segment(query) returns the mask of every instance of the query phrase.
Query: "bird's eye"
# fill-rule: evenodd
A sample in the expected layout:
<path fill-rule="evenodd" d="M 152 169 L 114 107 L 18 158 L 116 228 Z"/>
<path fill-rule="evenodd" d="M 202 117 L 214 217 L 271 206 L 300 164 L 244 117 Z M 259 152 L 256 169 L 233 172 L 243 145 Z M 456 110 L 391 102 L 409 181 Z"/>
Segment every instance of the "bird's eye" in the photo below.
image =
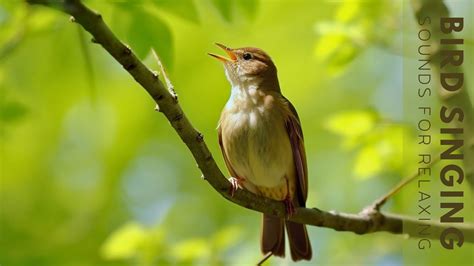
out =
<path fill-rule="evenodd" d="M 252 59 L 252 55 L 249 53 L 244 53 L 243 55 L 243 59 L 246 60 L 248 60 Z"/>

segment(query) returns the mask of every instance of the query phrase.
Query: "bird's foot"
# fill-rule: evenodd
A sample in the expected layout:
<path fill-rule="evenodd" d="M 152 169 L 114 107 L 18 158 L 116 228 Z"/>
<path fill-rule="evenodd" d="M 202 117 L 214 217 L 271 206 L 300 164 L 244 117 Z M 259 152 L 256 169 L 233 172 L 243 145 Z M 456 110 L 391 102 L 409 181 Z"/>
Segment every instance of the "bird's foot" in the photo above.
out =
<path fill-rule="evenodd" d="M 231 197 L 233 197 L 235 193 L 238 189 L 242 189 L 244 187 L 242 186 L 243 180 L 240 178 L 235 177 L 231 177 L 228 179 L 231 184 L 230 191 Z"/>
<path fill-rule="evenodd" d="M 292 200 L 288 197 L 284 199 L 284 201 L 286 208 L 287 219 L 288 218 L 289 218 L 296 213 L 295 207 Z"/>

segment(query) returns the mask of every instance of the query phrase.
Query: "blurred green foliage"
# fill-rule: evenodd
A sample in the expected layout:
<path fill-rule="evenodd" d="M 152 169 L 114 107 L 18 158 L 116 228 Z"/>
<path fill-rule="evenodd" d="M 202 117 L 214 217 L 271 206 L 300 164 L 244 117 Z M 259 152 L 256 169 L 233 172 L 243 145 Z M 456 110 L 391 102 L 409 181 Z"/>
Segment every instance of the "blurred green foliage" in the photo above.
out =
<path fill-rule="evenodd" d="M 400 14 L 403 1 L 397 0 L 388 0 L 384 1 L 374 0 L 352 0 L 342 2 L 335 12 L 334 19 L 316 23 L 316 32 L 322 37 L 317 41 L 314 52 L 316 57 L 322 62 L 325 63 L 332 74 L 336 74 L 343 71 L 344 67 L 368 47 L 380 45 L 388 49 L 396 44 L 395 38 L 400 36 L 402 25 L 400 18 Z M 397 51 L 401 52 L 401 47 L 399 46 Z"/>
<path fill-rule="evenodd" d="M 164 118 L 153 110 L 154 103 L 123 69 L 101 48 L 78 35 L 82 30 L 62 13 L 43 7 L 30 7 L 20 1 L 0 0 L 0 141 L 1 145 L 0 228 L 0 265 L 252 265 L 261 258 L 259 250 L 260 215 L 227 202 L 204 181 L 189 152 Z M 334 1 L 170 0 L 109 1 L 87 0 L 86 4 L 99 11 L 113 31 L 151 68 L 159 69 L 149 51 L 154 47 L 163 60 L 180 98 L 180 103 L 193 124 L 202 132 L 221 169 L 225 169 L 218 146 L 215 128 L 222 108 L 230 92 L 221 64 L 205 54 L 218 50 L 212 43 L 221 42 L 232 47 L 253 45 L 262 48 L 270 54 L 276 63 L 283 92 L 297 108 L 303 124 L 310 176 L 308 206 L 355 213 L 389 189 L 404 176 L 414 171 L 416 166 L 414 115 L 404 113 L 402 67 L 406 60 L 399 38 L 402 13 L 401 1 Z M 314 260 L 300 265 L 400 265 L 404 260 L 405 248 L 414 249 L 417 242 L 396 235 L 376 234 L 364 236 L 311 227 L 309 231 L 315 254 Z M 390 202 L 389 211 L 415 215 L 416 188 L 410 187 Z M 287 265 L 290 261 L 273 258 L 268 265 Z M 443 265 L 442 252 L 429 263 Z M 412 24 L 404 33 L 416 32 L 416 26 Z M 466 64 L 466 72 L 472 71 L 472 65 Z"/>
<path fill-rule="evenodd" d="M 349 151 L 356 150 L 357 152 L 354 164 L 353 172 L 356 178 L 367 178 L 372 177 L 392 171 L 397 171 L 399 175 L 403 175 L 403 134 L 404 127 L 393 123 L 384 122 L 372 111 L 365 111 L 359 110 L 357 111 L 347 111 L 343 113 L 336 114 L 328 119 L 326 125 L 327 129 L 343 137 L 341 146 Z"/>

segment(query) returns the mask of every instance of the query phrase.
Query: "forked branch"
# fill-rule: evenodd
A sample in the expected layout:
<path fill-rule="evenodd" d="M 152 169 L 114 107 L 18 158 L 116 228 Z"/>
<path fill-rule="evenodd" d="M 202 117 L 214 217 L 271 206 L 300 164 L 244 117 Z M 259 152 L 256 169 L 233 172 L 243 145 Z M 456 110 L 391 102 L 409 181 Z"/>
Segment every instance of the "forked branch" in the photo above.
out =
<path fill-rule="evenodd" d="M 101 15 L 89 9 L 78 0 L 64 0 L 60 2 L 53 1 L 55 5 L 46 0 L 26 0 L 32 4 L 40 4 L 56 8 L 74 17 L 74 20 L 93 36 L 93 40 L 100 45 L 123 66 L 126 71 L 143 87 L 159 106 L 159 111 L 163 113 L 192 154 L 205 179 L 215 190 L 228 200 L 246 208 L 284 218 L 286 217 L 285 207 L 283 203 L 259 196 L 244 190 L 238 190 L 232 198 L 230 194 L 230 184 L 218 167 L 203 139 L 203 135 L 196 130 L 186 116 L 177 101 L 175 95 L 170 93 L 159 79 L 158 75 L 145 66 L 135 55 L 132 50 L 120 41 L 103 21 Z M 432 229 L 431 238 L 437 239 L 442 231 L 449 227 L 438 223 L 430 223 L 416 220 L 412 218 L 383 213 L 376 211 L 364 211 L 358 214 L 350 214 L 324 211 L 314 208 L 298 208 L 295 214 L 289 220 L 310 225 L 329 228 L 339 231 L 347 231 L 359 234 L 365 234 L 375 232 L 389 232 L 395 234 L 406 234 L 416 238 L 418 227 L 429 225 Z M 461 228 L 465 235 L 465 241 L 474 242 L 474 229 L 471 225 Z"/>

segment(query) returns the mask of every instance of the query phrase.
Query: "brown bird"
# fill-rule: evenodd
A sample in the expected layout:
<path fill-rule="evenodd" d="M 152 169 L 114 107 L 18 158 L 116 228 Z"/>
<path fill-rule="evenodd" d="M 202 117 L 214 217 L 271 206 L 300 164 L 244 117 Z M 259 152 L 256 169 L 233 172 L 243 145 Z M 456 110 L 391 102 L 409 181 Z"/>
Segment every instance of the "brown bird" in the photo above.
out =
<path fill-rule="evenodd" d="M 216 44 L 225 51 L 230 58 L 212 54 L 208 54 L 223 62 L 227 78 L 231 85 L 231 95 L 222 112 L 218 128 L 219 142 L 227 168 L 232 176 L 229 180 L 232 184 L 232 194 L 239 188 L 244 188 L 258 195 L 285 202 L 288 216 L 291 216 L 295 211 L 294 207 L 305 207 L 308 191 L 307 168 L 302 129 L 296 110 L 290 102 L 281 94 L 276 67 L 269 56 L 260 49 L 251 47 L 232 49 L 220 44 Z M 285 224 L 287 231 L 292 259 L 296 261 L 304 259 L 309 261 L 312 256 L 312 251 L 305 225 L 264 214 L 261 241 L 261 250 L 265 255 L 270 251 L 273 255 L 285 257 Z"/>

